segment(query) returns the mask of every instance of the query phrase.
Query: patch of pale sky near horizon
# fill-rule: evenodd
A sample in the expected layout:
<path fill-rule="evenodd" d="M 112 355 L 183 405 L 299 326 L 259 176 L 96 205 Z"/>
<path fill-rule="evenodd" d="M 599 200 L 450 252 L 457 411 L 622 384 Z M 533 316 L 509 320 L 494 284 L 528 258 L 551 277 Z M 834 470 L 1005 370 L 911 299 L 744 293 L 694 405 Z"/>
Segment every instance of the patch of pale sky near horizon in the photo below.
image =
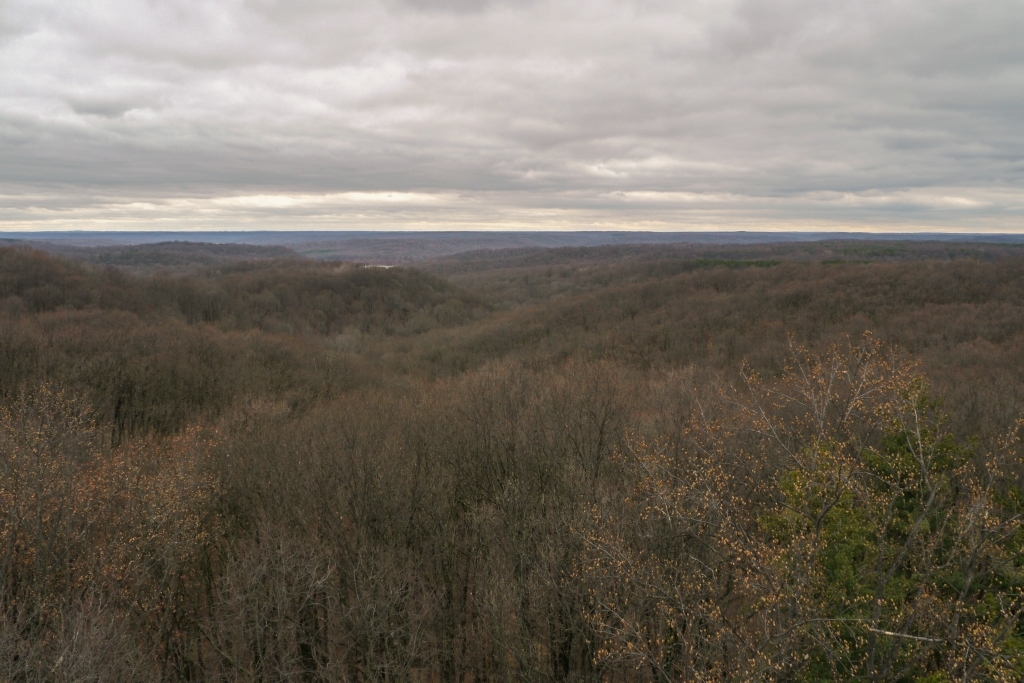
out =
<path fill-rule="evenodd" d="M 678 229 L 765 226 L 1024 231 L 1024 129 L 1024 5 L 1019 2 L 742 0 L 666 1 L 369 0 L 360 3 L 254 0 L 6 0 L 0 17 L 0 229 L 118 228 L 204 229 L 208 226 L 391 229 L 456 226 L 620 229 L 654 225 Z M 366 199 L 388 193 L 422 199 L 387 203 Z"/>
<path fill-rule="evenodd" d="M 598 196 L 576 192 L 563 193 L 554 201 L 524 202 L 521 193 L 491 192 L 466 193 L 352 192 L 325 194 L 272 194 L 152 199 L 142 196 L 130 202 L 121 197 L 90 196 L 77 202 L 66 195 L 0 195 L 0 221 L 11 231 L 80 230 L 102 224 L 105 230 L 244 230 L 259 229 L 350 230 L 483 229 L 548 230 L 580 229 L 591 230 L 698 230 L 742 229 L 747 230 L 860 230 L 1012 232 L 1015 219 L 1024 208 L 1024 196 L 980 190 L 973 200 L 954 193 L 961 188 L 934 188 L 929 191 L 847 193 L 815 192 L 796 197 L 766 198 L 732 194 L 700 194 L 681 192 L 614 191 Z M 844 222 L 835 217 L 851 206 L 859 210 L 857 220 Z M 800 217 L 793 218 L 793 205 L 798 205 Z"/>

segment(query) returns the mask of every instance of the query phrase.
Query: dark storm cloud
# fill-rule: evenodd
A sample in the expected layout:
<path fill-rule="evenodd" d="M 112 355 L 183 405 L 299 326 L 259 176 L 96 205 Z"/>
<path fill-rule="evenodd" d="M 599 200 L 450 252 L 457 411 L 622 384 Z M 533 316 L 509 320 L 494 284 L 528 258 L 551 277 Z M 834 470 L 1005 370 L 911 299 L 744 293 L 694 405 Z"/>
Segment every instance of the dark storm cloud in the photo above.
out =
<path fill-rule="evenodd" d="M 1024 125 L 1024 6 L 1015 2 L 632 1 L 370 0 L 359 3 L 260 0 L 62 1 L 9 0 L 0 9 L 0 224 L 12 229 L 68 227 L 319 227 L 758 228 L 845 227 L 1016 230 L 1024 229 Z"/>

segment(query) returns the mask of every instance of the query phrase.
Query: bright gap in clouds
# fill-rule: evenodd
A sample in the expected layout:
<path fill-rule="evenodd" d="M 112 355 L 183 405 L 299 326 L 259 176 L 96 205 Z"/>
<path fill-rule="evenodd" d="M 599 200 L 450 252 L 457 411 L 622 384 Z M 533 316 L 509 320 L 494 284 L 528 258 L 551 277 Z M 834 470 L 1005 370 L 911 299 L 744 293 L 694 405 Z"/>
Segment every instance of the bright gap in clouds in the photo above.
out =
<path fill-rule="evenodd" d="M 0 229 L 202 230 L 215 229 L 624 229 L 947 230 L 1017 232 L 1024 230 L 1024 5 L 1018 2 L 900 1 L 628 1 L 372 0 L 362 3 L 255 0 L 81 1 L 7 0 L 0 22 Z"/>

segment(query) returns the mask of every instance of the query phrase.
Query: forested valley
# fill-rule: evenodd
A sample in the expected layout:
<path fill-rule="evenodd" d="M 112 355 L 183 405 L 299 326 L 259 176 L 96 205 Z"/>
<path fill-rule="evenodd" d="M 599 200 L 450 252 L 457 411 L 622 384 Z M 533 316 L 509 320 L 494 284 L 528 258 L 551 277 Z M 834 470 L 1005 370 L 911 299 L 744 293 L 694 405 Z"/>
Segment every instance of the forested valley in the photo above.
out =
<path fill-rule="evenodd" d="M 1024 248 L 1012 245 L 832 241 L 765 245 L 652 245 L 475 251 L 393 267 L 313 260 L 283 248 L 166 244 L 58 256 L 17 244 L 0 248 L 0 681 L 887 681 L 1020 680 L 1024 674 L 1024 422 Z"/>

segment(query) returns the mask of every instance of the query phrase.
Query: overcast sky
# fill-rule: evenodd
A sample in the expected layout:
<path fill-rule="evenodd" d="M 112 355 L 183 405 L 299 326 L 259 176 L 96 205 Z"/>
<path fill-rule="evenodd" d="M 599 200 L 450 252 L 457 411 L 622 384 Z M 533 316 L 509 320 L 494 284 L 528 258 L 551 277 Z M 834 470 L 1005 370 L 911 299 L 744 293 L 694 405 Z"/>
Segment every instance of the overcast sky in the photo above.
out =
<path fill-rule="evenodd" d="M 1024 233 L 1024 1 L 741 0 L 0 0 L 0 230 L 103 229 L 625 229 L 954 230 Z"/>

